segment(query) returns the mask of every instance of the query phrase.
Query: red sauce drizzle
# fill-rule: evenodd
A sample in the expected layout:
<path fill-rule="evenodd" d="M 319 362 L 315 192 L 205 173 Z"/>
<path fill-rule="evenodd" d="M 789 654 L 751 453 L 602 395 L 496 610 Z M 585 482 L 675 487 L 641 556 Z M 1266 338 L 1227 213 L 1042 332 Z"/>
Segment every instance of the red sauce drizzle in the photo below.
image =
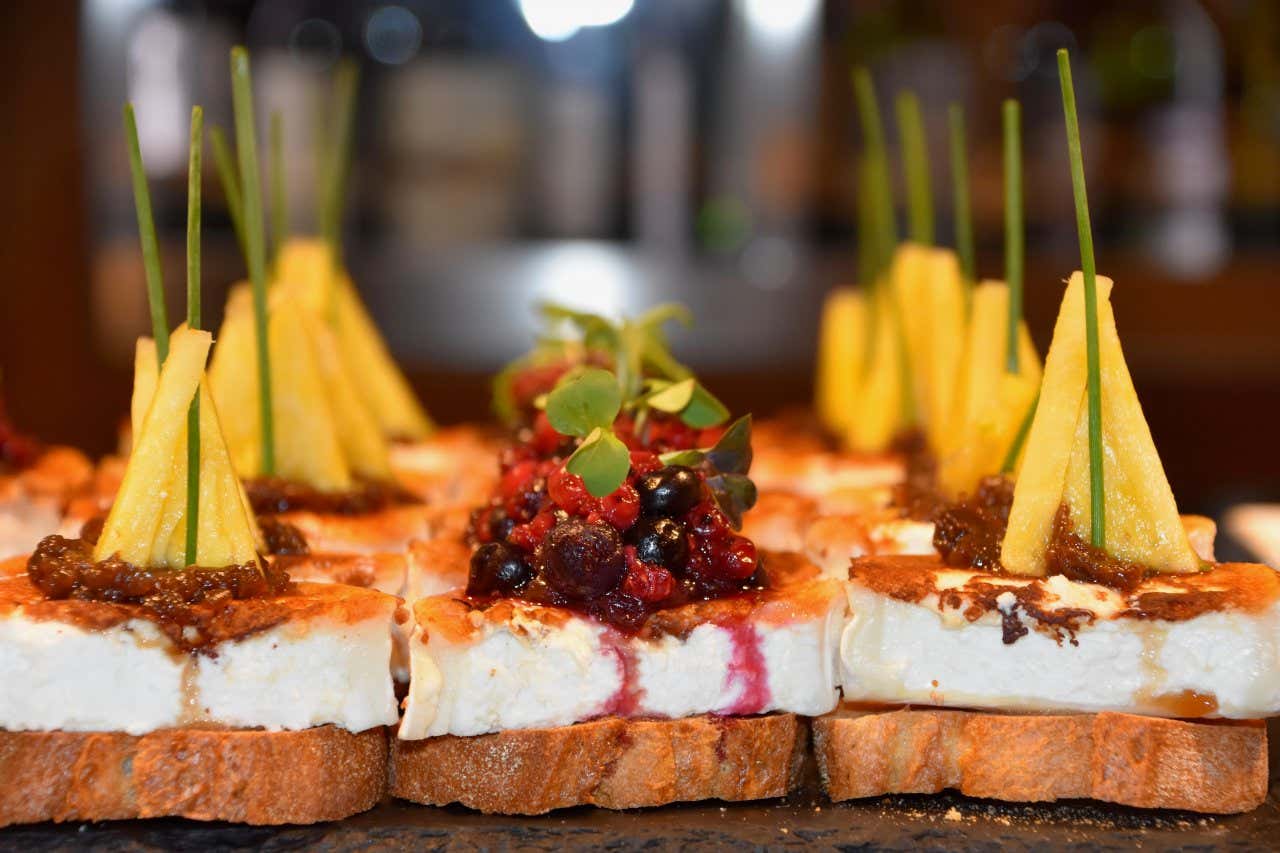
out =
<path fill-rule="evenodd" d="M 640 709 L 644 691 L 639 687 L 637 661 L 628 637 L 615 630 L 607 629 L 601 634 L 601 642 L 607 652 L 614 656 L 620 679 L 619 687 L 605 703 L 601 713 L 603 716 L 631 717 L 636 715 Z"/>
<path fill-rule="evenodd" d="M 731 635 L 732 654 L 726 679 L 726 686 L 740 685 L 740 692 L 734 703 L 722 712 L 727 715 L 743 715 L 761 713 L 771 701 L 771 692 L 768 685 L 767 669 L 761 645 L 761 637 L 752 624 L 743 620 L 717 624 Z"/>

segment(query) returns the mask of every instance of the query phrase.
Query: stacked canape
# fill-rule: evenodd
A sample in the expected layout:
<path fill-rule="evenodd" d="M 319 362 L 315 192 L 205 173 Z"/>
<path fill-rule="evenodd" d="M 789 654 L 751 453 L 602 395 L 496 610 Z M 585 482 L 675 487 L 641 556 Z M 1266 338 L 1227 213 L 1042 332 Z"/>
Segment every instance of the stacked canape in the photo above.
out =
<path fill-rule="evenodd" d="M 19 571 L 17 557 L 25 556 L 43 536 L 57 530 L 61 523 L 66 506 L 93 481 L 93 465 L 81 452 L 69 447 L 46 447 L 20 432 L 6 416 L 3 400 L 0 400 L 0 576 L 10 570 Z"/>
<path fill-rule="evenodd" d="M 750 462 L 749 419 L 718 430 L 728 412 L 692 378 L 649 381 L 597 368 L 577 368 L 562 376 L 546 396 L 534 428 L 504 454 L 498 492 L 471 517 L 470 548 L 455 545 L 437 556 L 466 564 L 466 588 L 413 601 L 412 678 L 393 759 L 393 794 L 433 805 L 457 802 L 489 812 L 535 813 L 581 804 L 626 808 L 708 798 L 735 800 L 780 796 L 795 785 L 805 740 L 801 716 L 824 713 L 835 706 L 834 644 L 845 606 L 840 588 L 795 555 L 757 554 L 756 545 L 733 529 L 755 492 L 745 473 Z M 639 364 L 623 341 L 618 363 Z"/>
<path fill-rule="evenodd" d="M 154 253 L 147 252 L 156 338 L 140 340 L 135 368 L 135 447 L 106 522 L 80 539 L 47 536 L 27 561 L 27 576 L 0 581 L 0 666 L 7 688 L 0 697 L 0 734 L 6 783 L 0 791 L 0 824 L 49 820 L 97 820 L 168 815 L 252 823 L 303 823 L 341 818 L 373 806 L 386 788 L 386 727 L 397 719 L 389 670 L 395 597 L 345 586 L 299 584 L 263 553 L 263 541 L 232 461 L 204 369 L 213 338 L 193 327 L 199 317 L 199 143 L 202 125 L 198 107 L 193 114 L 187 324 L 168 334 Z M 145 188 L 131 111 L 126 112 L 136 183 Z M 233 67 L 247 60 L 233 52 Z"/>
<path fill-rule="evenodd" d="M 1068 283 L 1014 487 L 985 487 L 938 511 L 934 555 L 859 558 L 848 571 L 850 617 L 841 639 L 841 686 L 849 710 L 816 723 L 817 755 L 829 793 L 834 799 L 953 788 L 974 796 L 1024 801 L 1090 798 L 1137 806 L 1229 813 L 1254 808 L 1267 797 L 1266 717 L 1280 714 L 1280 575 L 1264 565 L 1216 564 L 1198 554 L 1176 505 L 1126 367 L 1110 303 L 1111 280 L 1095 276 L 1066 51 L 1060 53 L 1084 267 Z"/>

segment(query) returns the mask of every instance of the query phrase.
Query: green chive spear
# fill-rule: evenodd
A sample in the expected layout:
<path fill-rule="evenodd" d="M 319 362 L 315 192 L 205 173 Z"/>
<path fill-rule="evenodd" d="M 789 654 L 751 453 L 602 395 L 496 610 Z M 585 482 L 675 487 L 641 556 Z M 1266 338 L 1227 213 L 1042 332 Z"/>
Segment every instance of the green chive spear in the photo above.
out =
<path fill-rule="evenodd" d="M 910 240 L 922 245 L 933 245 L 935 241 L 933 207 L 928 160 L 928 154 L 919 99 L 914 92 L 909 91 L 898 94 L 895 104 L 903 154 L 903 163 L 908 193 L 908 216 Z"/>
<path fill-rule="evenodd" d="M 259 406 L 262 437 L 262 473 L 268 477 L 275 473 L 275 451 L 270 362 L 267 321 L 267 305 L 262 196 L 257 156 L 249 59 L 247 50 L 242 46 L 231 48 L 231 71 L 237 150 L 241 173 L 241 192 L 247 263 L 253 296 L 259 384 Z"/>
<path fill-rule="evenodd" d="M 138 227 L 139 231 L 153 335 L 156 344 L 158 367 L 167 357 L 169 346 L 169 331 L 158 245 L 149 192 L 143 165 L 134 110 L 131 103 L 125 103 L 123 113 Z"/>
<path fill-rule="evenodd" d="M 335 106 L 333 136 L 328 147 L 324 173 L 320 217 L 322 237 L 329 246 L 335 268 L 341 267 L 342 260 L 341 229 L 354 129 L 355 105 L 358 82 L 358 66 L 350 58 L 339 62 L 334 82 L 334 102 Z"/>
<path fill-rule="evenodd" d="M 1004 186 L 1005 192 L 1005 278 L 1009 289 L 1006 360 L 1007 372 L 1016 374 L 1019 370 L 1019 334 L 1022 314 L 1024 263 L 1023 199 L 1020 133 L 1020 106 L 1016 100 L 1006 99 L 1002 109 Z"/>
<path fill-rule="evenodd" d="M 201 186 L 202 164 L 203 112 L 199 105 L 192 108 L 190 132 L 186 258 L 187 262 L 187 326 L 192 329 L 201 329 Z M 189 407 L 187 430 L 187 500 L 185 552 L 187 565 L 198 565 L 198 539 L 201 450 L 200 431 L 200 392 L 199 387 Z"/>
<path fill-rule="evenodd" d="M 1096 272 L 1077 111 L 1068 51 L 1064 48 L 1057 51 L 1057 57 L 1064 110 L 1084 286 L 1086 333 L 1088 420 L 1090 474 L 1091 545 L 1100 549 L 1105 549 L 1105 503 L 1101 411 L 1101 387 Z"/>
<path fill-rule="evenodd" d="M 288 221 L 284 173 L 283 138 L 283 122 L 281 113 L 277 110 L 271 113 L 269 125 L 269 143 L 270 159 L 272 244 L 272 253 L 271 266 L 275 267 L 287 237 Z"/>
<path fill-rule="evenodd" d="M 973 230 L 964 110 L 960 103 L 953 102 L 948 109 L 951 171 L 953 182 L 953 196 L 956 248 L 966 285 L 971 287 L 976 281 L 975 243 Z"/>
<path fill-rule="evenodd" d="M 875 228 L 874 239 L 877 261 L 874 279 L 867 282 L 868 286 L 888 270 L 897 240 L 892 191 L 883 125 L 871 75 L 865 67 L 859 67 L 853 71 L 853 86 L 866 148 L 867 165 L 864 171 L 870 183 L 870 207 Z"/>
<path fill-rule="evenodd" d="M 1016 374 L 1019 370 L 1019 342 L 1022 316 L 1024 269 L 1024 245 L 1022 168 L 1020 134 L 1020 105 L 1015 99 L 1006 99 L 1002 110 L 1003 162 L 1005 197 L 1005 276 L 1009 291 L 1008 308 L 1006 372 Z M 1028 408 L 1000 469 L 1005 474 L 1012 473 L 1034 420 L 1039 398 L 1039 394 Z"/>
<path fill-rule="evenodd" d="M 223 129 L 215 125 L 211 126 L 210 133 L 216 167 L 235 235 L 243 257 L 247 259 L 248 253 L 244 230 L 243 213 L 243 205 L 240 188 L 240 179 L 235 161 L 231 153 Z"/>

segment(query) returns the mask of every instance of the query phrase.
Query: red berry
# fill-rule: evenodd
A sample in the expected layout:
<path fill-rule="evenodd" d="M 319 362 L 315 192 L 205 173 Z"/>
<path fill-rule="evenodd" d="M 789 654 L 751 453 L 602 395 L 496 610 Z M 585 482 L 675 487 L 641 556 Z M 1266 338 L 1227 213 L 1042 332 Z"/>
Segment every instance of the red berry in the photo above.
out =
<path fill-rule="evenodd" d="M 633 477 L 639 477 L 657 470 L 663 467 L 663 464 L 656 454 L 645 450 L 633 450 L 630 455 Z"/>
<path fill-rule="evenodd" d="M 636 521 L 640 512 L 640 500 L 636 488 L 629 483 L 625 483 L 615 491 L 601 500 L 600 512 L 606 521 L 619 531 L 624 531 L 630 528 Z"/>
<path fill-rule="evenodd" d="M 503 498 L 513 498 L 524 492 L 526 487 L 537 475 L 537 465 L 536 461 L 529 459 L 518 462 L 503 474 L 500 484 L 500 490 Z"/>
<path fill-rule="evenodd" d="M 544 411 L 539 411 L 535 417 L 533 433 L 531 442 L 535 450 L 544 454 L 552 454 L 564 443 L 565 437 L 555 430 Z"/>
<path fill-rule="evenodd" d="M 636 558 L 634 548 L 629 546 L 623 550 L 626 556 L 627 570 L 622 586 L 623 592 L 647 603 L 656 603 L 668 598 L 674 589 L 674 578 L 666 568 L 645 563 Z"/>
<path fill-rule="evenodd" d="M 720 552 L 715 563 L 718 574 L 728 579 L 737 580 L 745 580 L 755 574 L 757 566 L 757 554 L 755 544 L 749 539 L 739 536 L 735 536 L 727 549 Z"/>
<path fill-rule="evenodd" d="M 586 501 L 590 500 L 590 496 L 581 477 L 571 473 L 564 468 L 560 468 L 548 477 L 548 493 L 552 500 L 560 507 L 571 514 L 578 514 Z"/>
<path fill-rule="evenodd" d="M 528 552 L 532 552 L 554 526 L 557 519 L 551 510 L 543 510 L 528 523 L 516 526 L 512 529 L 508 538 L 510 542 Z"/>

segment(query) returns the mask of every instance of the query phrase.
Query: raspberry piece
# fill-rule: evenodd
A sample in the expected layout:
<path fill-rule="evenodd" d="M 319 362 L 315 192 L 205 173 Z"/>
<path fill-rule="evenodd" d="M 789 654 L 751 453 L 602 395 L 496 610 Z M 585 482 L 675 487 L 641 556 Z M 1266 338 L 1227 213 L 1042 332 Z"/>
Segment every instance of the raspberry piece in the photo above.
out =
<path fill-rule="evenodd" d="M 625 483 L 614 492 L 600 500 L 600 513 L 607 522 L 620 532 L 628 529 L 634 525 L 640 513 L 640 499 L 636 488 L 629 483 Z"/>
<path fill-rule="evenodd" d="M 578 514 L 586 502 L 592 500 L 581 477 L 571 473 L 564 468 L 560 468 L 548 477 L 548 493 L 554 503 L 571 514 Z"/>

